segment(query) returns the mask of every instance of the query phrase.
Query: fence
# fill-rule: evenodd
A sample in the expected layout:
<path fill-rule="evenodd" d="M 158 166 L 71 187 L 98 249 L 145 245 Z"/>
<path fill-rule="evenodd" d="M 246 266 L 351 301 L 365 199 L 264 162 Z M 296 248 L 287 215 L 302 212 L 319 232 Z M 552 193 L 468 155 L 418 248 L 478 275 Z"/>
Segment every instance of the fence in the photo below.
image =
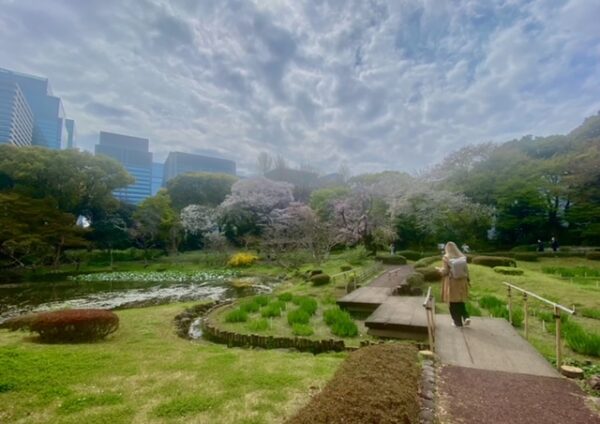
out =
<path fill-rule="evenodd" d="M 556 303 L 546 299 L 536 294 L 509 283 L 505 282 L 503 283 L 506 287 L 507 285 L 509 322 L 512 324 L 512 291 L 514 290 L 521 293 L 523 297 L 524 307 L 524 328 L 525 338 L 529 339 L 529 326 L 528 299 L 531 297 L 551 306 L 552 307 L 555 320 L 556 367 L 560 370 L 562 363 L 562 352 L 561 329 L 561 311 L 571 315 L 575 314 L 575 311 Z"/>
<path fill-rule="evenodd" d="M 383 269 L 383 265 L 381 263 L 377 263 L 366 268 L 358 270 L 351 270 L 332 275 L 331 279 L 333 283 L 337 283 L 341 281 L 345 282 L 345 289 L 346 293 L 356 289 L 358 283 L 362 283 L 373 276 L 377 274 Z"/>
<path fill-rule="evenodd" d="M 432 293 L 431 287 L 429 287 L 423 303 L 423 307 L 425 308 L 427 316 L 427 327 L 428 331 L 429 345 L 431 352 L 435 352 L 435 299 Z"/>

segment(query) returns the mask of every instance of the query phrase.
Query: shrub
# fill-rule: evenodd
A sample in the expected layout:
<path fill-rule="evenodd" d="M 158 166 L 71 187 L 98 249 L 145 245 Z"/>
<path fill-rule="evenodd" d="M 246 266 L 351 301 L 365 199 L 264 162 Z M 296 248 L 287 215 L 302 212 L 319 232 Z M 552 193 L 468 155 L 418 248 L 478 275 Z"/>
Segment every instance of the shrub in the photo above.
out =
<path fill-rule="evenodd" d="M 292 326 L 295 324 L 308 324 L 310 319 L 310 316 L 308 312 L 300 308 L 295 310 L 287 312 L 287 316 L 288 324 Z"/>
<path fill-rule="evenodd" d="M 329 275 L 325 274 L 316 274 L 311 277 L 310 280 L 313 284 L 313 285 L 318 286 L 324 285 L 329 283 L 331 279 Z"/>
<path fill-rule="evenodd" d="M 265 331 L 269 328 L 269 324 L 268 320 L 263 318 L 259 318 L 251 321 L 247 323 L 247 328 L 252 331 Z"/>
<path fill-rule="evenodd" d="M 325 311 L 324 316 L 325 323 L 330 327 L 333 334 L 339 337 L 355 337 L 358 333 L 358 329 L 348 312 L 341 310 L 338 306 Z"/>
<path fill-rule="evenodd" d="M 428 256 L 430 257 L 425 257 L 420 259 L 414 264 L 415 268 L 422 268 L 427 267 L 441 260 L 441 256 Z"/>
<path fill-rule="evenodd" d="M 538 255 L 535 253 L 515 253 L 514 258 L 517 260 L 530 262 L 534 262 L 538 261 Z"/>
<path fill-rule="evenodd" d="M 415 268 L 415 271 L 422 274 L 426 282 L 436 282 L 440 281 L 441 277 L 440 273 L 436 268 L 432 267 L 425 267 L 423 268 Z"/>
<path fill-rule="evenodd" d="M 506 303 L 502 300 L 497 298 L 497 297 L 490 295 L 485 295 L 485 296 L 480 297 L 478 302 L 479 306 L 485 309 L 490 309 L 498 307 L 505 307 Z"/>
<path fill-rule="evenodd" d="M 292 302 L 311 316 L 315 314 L 318 307 L 317 301 L 315 299 L 305 296 L 298 296 L 293 298 Z"/>
<path fill-rule="evenodd" d="M 482 316 L 481 310 L 471 302 L 467 302 L 466 304 L 466 308 L 469 315 L 472 316 Z"/>
<path fill-rule="evenodd" d="M 396 255 L 399 255 L 404 257 L 410 260 L 416 261 L 420 259 L 421 259 L 422 255 L 421 253 L 416 251 L 410 250 L 404 250 L 396 252 Z"/>
<path fill-rule="evenodd" d="M 421 285 L 425 282 L 423 274 L 419 272 L 414 272 L 408 276 L 406 280 L 407 284 L 410 286 L 417 286 Z"/>
<path fill-rule="evenodd" d="M 361 265 L 369 259 L 369 254 L 363 245 L 357 247 L 349 249 L 345 252 L 343 256 L 347 262 L 352 265 L 357 266 Z"/>
<path fill-rule="evenodd" d="M 342 272 L 344 272 L 349 271 L 353 269 L 352 266 L 348 265 L 342 265 L 340 268 Z"/>
<path fill-rule="evenodd" d="M 313 328 L 309 325 L 296 323 L 292 325 L 292 331 L 294 335 L 299 336 L 311 336 L 314 332 Z"/>
<path fill-rule="evenodd" d="M 247 312 L 241 309 L 235 309 L 228 312 L 225 317 L 225 321 L 230 323 L 245 322 L 247 321 L 248 317 L 248 316 Z"/>
<path fill-rule="evenodd" d="M 586 257 L 589 260 L 600 260 L 600 252 L 596 251 L 589 251 L 591 252 L 587 252 Z"/>
<path fill-rule="evenodd" d="M 506 275 L 523 275 L 524 271 L 522 269 L 509 267 L 501 266 L 496 266 L 494 267 L 493 268 L 494 272 Z"/>
<path fill-rule="evenodd" d="M 13 330 L 22 329 L 37 333 L 43 342 L 79 342 L 99 340 L 104 338 L 118 329 L 119 325 L 119 319 L 117 315 L 110 311 L 99 309 L 73 309 L 31 314 L 10 319 L 3 323 L 3 327 Z"/>
<path fill-rule="evenodd" d="M 268 296 L 264 295 L 257 295 L 259 296 L 255 296 L 253 299 L 254 302 L 258 303 L 259 306 L 265 306 L 270 303 L 270 299 Z"/>
<path fill-rule="evenodd" d="M 528 245 L 520 245 L 516 246 L 511 249 L 511 252 L 535 252 L 537 248 L 537 245 L 535 244 L 530 244 Z"/>
<path fill-rule="evenodd" d="M 291 302 L 293 298 L 293 296 L 290 292 L 279 293 L 278 298 L 279 300 L 285 302 Z"/>
<path fill-rule="evenodd" d="M 250 299 L 252 300 L 245 301 L 241 303 L 239 308 L 243 311 L 249 313 L 259 312 L 260 306 L 255 300 L 256 299 Z"/>
<path fill-rule="evenodd" d="M 277 317 L 281 316 L 281 312 L 286 309 L 286 305 L 285 302 L 279 301 L 274 301 L 269 304 L 261 309 L 261 316 L 266 318 L 267 317 Z"/>
<path fill-rule="evenodd" d="M 319 269 L 316 269 L 308 271 L 309 276 L 311 277 L 316 275 L 323 274 L 323 271 Z"/>
<path fill-rule="evenodd" d="M 398 255 L 380 254 L 376 255 L 376 259 L 384 264 L 395 265 L 403 265 L 407 263 L 407 259 L 403 256 Z"/>
<path fill-rule="evenodd" d="M 472 264 L 474 264 L 491 267 L 502 266 L 508 267 L 513 266 L 511 267 L 516 267 L 516 263 L 514 259 L 506 257 L 494 256 L 477 256 L 473 258 Z"/>
<path fill-rule="evenodd" d="M 250 253 L 245 252 L 241 252 L 233 255 L 229 260 L 227 264 L 231 267 L 241 267 L 250 266 L 254 264 L 258 260 L 258 256 Z"/>

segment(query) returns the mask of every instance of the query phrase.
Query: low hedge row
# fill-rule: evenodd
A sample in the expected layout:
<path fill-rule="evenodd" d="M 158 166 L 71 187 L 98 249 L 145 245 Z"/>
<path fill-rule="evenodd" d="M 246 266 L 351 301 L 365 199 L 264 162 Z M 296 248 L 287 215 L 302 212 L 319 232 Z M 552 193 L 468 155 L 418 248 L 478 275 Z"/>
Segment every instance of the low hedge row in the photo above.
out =
<path fill-rule="evenodd" d="M 405 257 L 406 259 L 415 261 L 421 259 L 423 255 L 419 252 L 412 250 L 401 250 L 394 253 L 397 255 Z"/>
<path fill-rule="evenodd" d="M 514 255 L 514 259 L 521 261 L 531 262 L 535 262 L 538 261 L 538 255 L 535 253 L 528 253 L 524 252 L 526 253 L 515 253 Z"/>
<path fill-rule="evenodd" d="M 422 268 L 427 267 L 441 260 L 441 256 L 428 256 L 430 257 L 425 257 L 420 259 L 414 264 L 415 268 Z"/>
<path fill-rule="evenodd" d="M 494 272 L 506 275 L 523 275 L 524 271 L 521 269 L 512 267 L 496 266 L 497 267 L 493 267 Z"/>
<path fill-rule="evenodd" d="M 385 264 L 394 265 L 403 265 L 407 263 L 407 261 L 406 257 L 400 255 L 378 254 L 375 259 Z"/>
<path fill-rule="evenodd" d="M 314 286 L 319 286 L 328 284 L 331 280 L 331 278 L 328 274 L 324 274 L 320 273 L 321 274 L 316 274 L 311 277 L 310 278 L 311 283 L 312 282 Z"/>
<path fill-rule="evenodd" d="M 516 261 L 512 258 L 496 256 L 475 256 L 472 260 L 473 264 L 491 267 L 503 266 L 506 267 L 516 267 Z"/>
<path fill-rule="evenodd" d="M 439 282 L 441 279 L 441 275 L 439 271 L 435 268 L 433 267 L 423 267 L 421 268 L 415 268 L 415 272 L 419 273 L 423 275 L 424 281 L 429 282 Z"/>

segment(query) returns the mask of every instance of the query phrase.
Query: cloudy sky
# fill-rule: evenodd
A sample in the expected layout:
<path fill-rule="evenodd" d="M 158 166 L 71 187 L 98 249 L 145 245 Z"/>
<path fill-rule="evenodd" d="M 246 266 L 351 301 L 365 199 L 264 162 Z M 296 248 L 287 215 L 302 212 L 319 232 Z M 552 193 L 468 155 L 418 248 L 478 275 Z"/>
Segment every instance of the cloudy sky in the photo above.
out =
<path fill-rule="evenodd" d="M 543 135 L 566 132 L 600 109 L 600 6 L 599 0 L 544 1 L 488 0 L 475 1 L 409 0 L 304 1 L 180 0 L 0 0 L 0 67 L 48 77 L 56 95 L 61 96 L 68 115 L 76 120 L 79 146 L 92 150 L 101 129 L 149 138 L 157 160 L 163 159 L 170 150 L 215 154 L 236 160 L 242 173 L 252 172 L 259 151 L 281 154 L 295 164 L 308 164 L 330 173 L 346 160 L 353 173 L 391 169 L 413 172 L 440 160 L 445 154 L 465 144 L 505 140 L 528 134 Z"/>

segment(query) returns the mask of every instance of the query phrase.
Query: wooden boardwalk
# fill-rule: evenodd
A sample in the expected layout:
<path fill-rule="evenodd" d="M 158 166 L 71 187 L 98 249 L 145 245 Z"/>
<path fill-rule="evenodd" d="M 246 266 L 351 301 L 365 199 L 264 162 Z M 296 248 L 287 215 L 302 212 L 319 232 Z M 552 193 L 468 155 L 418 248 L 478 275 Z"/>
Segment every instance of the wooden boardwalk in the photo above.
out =
<path fill-rule="evenodd" d="M 428 336 L 425 311 L 422 305 L 423 301 L 423 297 L 394 296 L 390 296 L 366 319 L 365 326 L 369 329 L 368 333 L 375 336 L 396 338 L 418 340 L 426 340 Z"/>

